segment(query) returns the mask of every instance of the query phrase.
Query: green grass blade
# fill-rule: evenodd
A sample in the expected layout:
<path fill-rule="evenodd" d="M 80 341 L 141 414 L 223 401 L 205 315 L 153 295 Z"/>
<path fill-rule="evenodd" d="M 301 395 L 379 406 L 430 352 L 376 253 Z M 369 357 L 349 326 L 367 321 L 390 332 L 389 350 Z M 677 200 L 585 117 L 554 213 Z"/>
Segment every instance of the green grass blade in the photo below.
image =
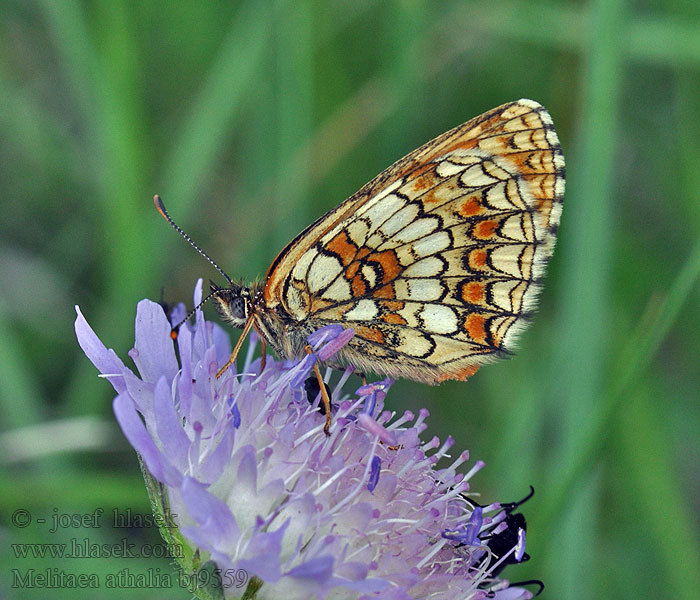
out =
<path fill-rule="evenodd" d="M 173 139 L 170 152 L 165 159 L 161 178 L 162 190 L 157 190 L 166 200 L 173 198 L 171 204 L 176 205 L 179 220 L 184 221 L 196 206 L 195 200 L 206 177 L 217 160 L 217 155 L 231 131 L 246 95 L 255 90 L 255 78 L 270 32 L 265 2 L 248 1 L 242 4 L 217 56 L 214 60 L 201 88 L 191 103 L 189 110 Z"/>
<path fill-rule="evenodd" d="M 610 325 L 609 300 L 611 288 L 612 236 L 615 157 L 622 63 L 619 47 L 620 41 L 625 39 L 626 2 L 622 1 L 598 0 L 589 5 L 590 36 L 584 71 L 584 110 L 579 146 L 567 157 L 579 167 L 578 171 L 569 170 L 569 186 L 560 234 L 565 243 L 559 248 L 563 271 L 559 308 L 566 317 L 560 324 L 556 339 L 561 340 L 559 354 L 554 361 L 556 367 L 555 398 L 549 409 L 559 413 L 562 419 L 561 444 L 554 457 L 552 486 L 556 486 L 562 470 L 573 461 L 577 461 L 574 442 L 578 432 L 602 410 L 601 400 L 604 384 L 605 365 L 611 352 L 609 332 Z M 566 598 L 592 598 L 594 593 L 593 571 L 579 569 L 594 554 L 595 534 L 594 521 L 597 483 L 593 471 L 587 471 L 574 492 L 577 499 L 569 504 L 566 511 L 559 505 L 559 514 L 539 514 L 534 523 L 557 523 L 557 535 L 553 538 L 559 551 L 549 553 L 547 579 L 555 580 L 554 595 Z"/>

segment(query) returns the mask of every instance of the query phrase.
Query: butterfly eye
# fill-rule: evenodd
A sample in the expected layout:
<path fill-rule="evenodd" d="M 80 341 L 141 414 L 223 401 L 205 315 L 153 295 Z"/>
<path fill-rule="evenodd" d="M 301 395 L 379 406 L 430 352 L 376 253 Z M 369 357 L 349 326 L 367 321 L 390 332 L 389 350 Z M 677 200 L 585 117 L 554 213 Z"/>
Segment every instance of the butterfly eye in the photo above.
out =
<path fill-rule="evenodd" d="M 244 298 L 240 296 L 234 296 L 230 304 L 230 310 L 232 316 L 242 320 L 246 320 L 246 302 Z"/>

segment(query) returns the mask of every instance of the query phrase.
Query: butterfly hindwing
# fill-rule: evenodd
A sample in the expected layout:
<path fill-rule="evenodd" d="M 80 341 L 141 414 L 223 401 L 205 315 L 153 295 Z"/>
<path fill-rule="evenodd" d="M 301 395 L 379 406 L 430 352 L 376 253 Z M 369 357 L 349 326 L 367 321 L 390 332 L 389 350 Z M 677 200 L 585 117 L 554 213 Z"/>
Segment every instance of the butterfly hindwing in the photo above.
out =
<path fill-rule="evenodd" d="M 345 349 L 345 361 L 365 370 L 436 383 L 445 379 L 465 379 L 484 362 L 512 349 L 516 338 L 536 304 L 539 283 L 554 246 L 564 191 L 564 161 L 549 113 L 534 101 L 522 100 L 499 107 L 434 139 L 400 160 L 335 209 L 319 219 L 285 248 L 269 269 L 264 295 L 269 306 L 279 303 L 294 320 L 317 327 L 336 322 L 355 329 L 355 336 Z"/>

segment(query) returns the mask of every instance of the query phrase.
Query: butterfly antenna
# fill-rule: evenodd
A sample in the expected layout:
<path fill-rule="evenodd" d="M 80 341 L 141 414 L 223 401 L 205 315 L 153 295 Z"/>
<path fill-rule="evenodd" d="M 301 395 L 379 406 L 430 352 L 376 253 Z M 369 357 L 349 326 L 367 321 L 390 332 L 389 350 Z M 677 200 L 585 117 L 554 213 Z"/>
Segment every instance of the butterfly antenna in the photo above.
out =
<path fill-rule="evenodd" d="M 185 317 L 179 322 L 171 328 L 171 335 L 170 333 L 172 339 L 177 339 L 177 332 L 180 326 L 186 322 L 209 300 L 214 296 L 221 292 L 223 289 L 216 289 L 207 295 L 199 304 L 189 311 Z"/>
<path fill-rule="evenodd" d="M 222 270 L 214 260 L 210 257 L 184 232 L 172 219 L 168 213 L 160 196 L 156 194 L 153 199 L 156 208 L 162 217 L 197 251 L 227 280 L 229 284 L 233 283 L 232 279 Z M 195 309 L 187 316 L 189 317 L 197 309 Z M 209 299 L 212 294 L 210 294 L 205 301 Z M 204 300 L 200 305 L 204 303 Z"/>

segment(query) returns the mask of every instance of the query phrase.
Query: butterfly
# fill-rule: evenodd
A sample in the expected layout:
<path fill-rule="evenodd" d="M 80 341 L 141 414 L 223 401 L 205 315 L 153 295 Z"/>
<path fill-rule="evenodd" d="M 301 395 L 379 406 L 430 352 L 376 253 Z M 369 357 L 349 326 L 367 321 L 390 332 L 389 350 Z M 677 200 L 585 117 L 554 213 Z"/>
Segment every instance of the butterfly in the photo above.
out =
<path fill-rule="evenodd" d="M 293 358 L 308 352 L 307 335 L 328 324 L 338 324 L 354 330 L 354 336 L 335 356 L 331 366 L 351 365 L 360 371 L 436 384 L 446 380 L 466 380 L 483 364 L 511 353 L 518 337 L 535 308 L 547 262 L 552 254 L 562 210 L 565 181 L 565 162 L 552 119 L 544 107 L 531 100 L 522 99 L 491 110 L 433 139 L 390 166 L 349 198 L 305 228 L 275 257 L 263 281 L 247 285 L 233 281 L 171 221 L 158 195 L 154 199 L 160 214 L 218 269 L 228 281 L 228 287 L 211 286 L 213 298 L 224 321 L 243 330 L 231 358 L 217 376 L 232 363 L 251 328 L 282 357 Z M 330 422 L 330 401 L 326 397 L 326 433 Z"/>

